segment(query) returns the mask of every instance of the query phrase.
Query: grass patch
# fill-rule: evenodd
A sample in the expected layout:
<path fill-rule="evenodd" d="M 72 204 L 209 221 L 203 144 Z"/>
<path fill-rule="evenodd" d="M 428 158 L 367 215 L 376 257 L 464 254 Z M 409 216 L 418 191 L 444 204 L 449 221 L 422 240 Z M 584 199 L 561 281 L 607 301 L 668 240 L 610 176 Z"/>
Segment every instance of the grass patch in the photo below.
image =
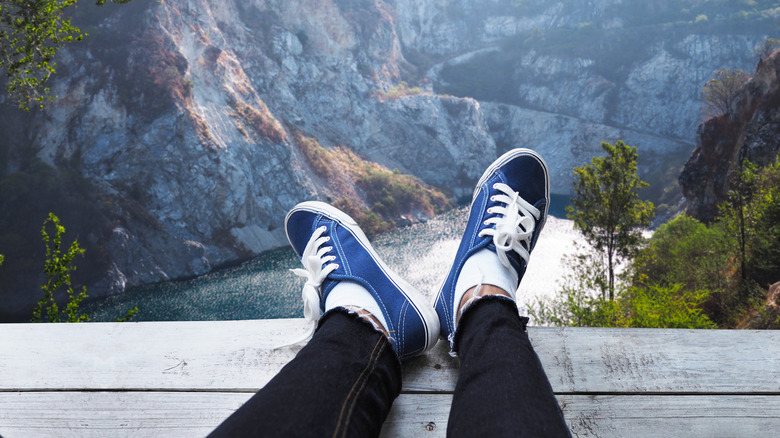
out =
<path fill-rule="evenodd" d="M 407 82 L 403 81 L 386 91 L 381 90 L 375 90 L 371 95 L 372 97 L 377 99 L 382 102 L 385 102 L 389 100 L 397 100 L 401 98 L 406 97 L 424 94 L 424 92 L 419 86 L 410 87 Z"/>

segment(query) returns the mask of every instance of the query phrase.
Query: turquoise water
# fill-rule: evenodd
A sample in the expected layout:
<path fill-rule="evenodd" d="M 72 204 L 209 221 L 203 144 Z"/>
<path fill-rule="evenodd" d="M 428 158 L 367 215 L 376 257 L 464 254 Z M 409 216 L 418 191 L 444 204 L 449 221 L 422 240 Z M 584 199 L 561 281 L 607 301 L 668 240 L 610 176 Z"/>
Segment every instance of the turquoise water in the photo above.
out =
<path fill-rule="evenodd" d="M 137 306 L 139 310 L 132 321 L 264 319 L 302 317 L 301 289 L 304 281 L 288 271 L 301 265 L 292 249 L 280 249 L 264 253 L 253 259 L 237 266 L 221 269 L 193 279 L 168 282 L 131 289 L 119 295 L 87 302 L 83 307 L 93 321 L 113 321 L 130 309 Z M 372 243 L 378 253 L 392 269 L 398 272 L 426 295 L 435 290 L 448 268 L 447 260 L 451 260 L 465 226 L 466 209 L 460 209 L 443 214 L 425 223 L 403 228 L 378 236 Z M 565 217 L 564 207 L 569 197 L 553 195 L 549 214 L 559 217 Z"/>

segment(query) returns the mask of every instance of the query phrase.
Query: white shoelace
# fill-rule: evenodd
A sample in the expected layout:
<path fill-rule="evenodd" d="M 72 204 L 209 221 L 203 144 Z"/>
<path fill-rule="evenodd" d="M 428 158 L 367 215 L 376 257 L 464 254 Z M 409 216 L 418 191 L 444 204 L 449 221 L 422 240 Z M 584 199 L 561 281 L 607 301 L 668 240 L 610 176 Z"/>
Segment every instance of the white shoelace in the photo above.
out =
<path fill-rule="evenodd" d="M 327 230 L 327 226 L 321 226 L 313 233 L 304 250 L 301 259 L 305 269 L 290 269 L 295 275 L 308 279 L 302 288 L 302 298 L 304 306 L 304 318 L 310 326 L 306 333 L 301 338 L 289 343 L 275 348 L 279 348 L 300 343 L 311 338 L 314 332 L 317 321 L 321 318 L 319 289 L 326 276 L 339 267 L 337 263 L 331 263 L 337 257 L 327 254 L 334 248 L 330 246 L 322 246 L 330 240 L 330 236 L 322 236 Z"/>
<path fill-rule="evenodd" d="M 491 207 L 486 211 L 490 214 L 497 214 L 498 216 L 492 217 L 484 221 L 485 226 L 495 225 L 495 228 L 485 228 L 478 233 L 479 237 L 492 236 L 500 262 L 506 267 L 512 269 L 506 253 L 514 249 L 527 264 L 530 256 L 529 250 L 536 221 L 540 218 L 541 212 L 525 200 L 509 186 L 503 183 L 495 183 L 492 187 L 502 193 L 491 196 L 491 201 L 505 204 L 505 206 L 497 206 Z"/>

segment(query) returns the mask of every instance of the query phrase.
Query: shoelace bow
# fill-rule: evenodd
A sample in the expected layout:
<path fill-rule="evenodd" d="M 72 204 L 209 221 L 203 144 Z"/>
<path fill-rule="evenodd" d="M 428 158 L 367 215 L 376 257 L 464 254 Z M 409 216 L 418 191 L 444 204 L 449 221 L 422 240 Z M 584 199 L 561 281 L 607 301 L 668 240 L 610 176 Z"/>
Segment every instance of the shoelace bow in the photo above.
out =
<path fill-rule="evenodd" d="M 321 318 L 320 303 L 320 288 L 322 283 L 329 274 L 340 266 L 335 263 L 330 263 L 337 257 L 327 254 L 334 248 L 330 246 L 322 246 L 330 240 L 330 236 L 322 236 L 327 231 L 327 227 L 323 225 L 315 230 L 304 249 L 301 259 L 304 269 L 290 269 L 294 274 L 307 279 L 302 290 L 302 298 L 304 306 L 304 318 L 310 326 L 306 333 L 300 339 L 276 348 L 297 344 L 311 338 L 316 327 L 317 321 Z"/>
<path fill-rule="evenodd" d="M 488 227 L 481 230 L 478 235 L 481 237 L 492 236 L 493 242 L 496 247 L 500 262 L 507 268 L 512 268 L 506 254 L 509 250 L 514 250 L 527 264 L 529 259 L 531 240 L 536 222 L 540 218 L 541 212 L 525 200 L 509 186 L 503 183 L 495 183 L 492 187 L 502 193 L 491 196 L 491 201 L 504 204 L 504 206 L 495 206 L 488 208 L 487 213 L 496 215 L 484 221 L 484 225 Z"/>

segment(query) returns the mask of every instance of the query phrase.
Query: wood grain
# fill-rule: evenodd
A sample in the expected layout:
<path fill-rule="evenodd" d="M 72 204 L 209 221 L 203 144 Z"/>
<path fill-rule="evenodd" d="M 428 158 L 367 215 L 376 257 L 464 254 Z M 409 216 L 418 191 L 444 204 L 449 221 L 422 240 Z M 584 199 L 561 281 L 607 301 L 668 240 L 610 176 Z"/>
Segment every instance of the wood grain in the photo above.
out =
<path fill-rule="evenodd" d="M 0 393 L 0 433 L 8 438 L 41 437 L 190 437 L 205 436 L 250 397 L 252 393 L 178 392 L 35 392 L 9 393 Z M 640 395 L 606 396 L 567 395 L 558 397 L 573 435 L 579 437 L 621 438 L 626 437 L 662 438 L 675 437 L 738 437 L 769 436 L 780 427 L 780 399 L 776 396 L 644 396 Z M 451 396 L 447 394 L 402 394 L 395 402 L 382 431 L 382 437 L 445 437 Z"/>
<path fill-rule="evenodd" d="M 305 332 L 303 319 L 248 321 L 0 325 L 0 390 L 66 390 L 89 389 L 180 390 L 192 389 L 257 391 L 296 354 L 300 346 L 272 349 Z M 556 328 L 529 328 L 529 334 L 556 393 L 729 393 L 780 394 L 780 380 L 770 370 L 780 370 L 780 331 L 752 331 Z M 445 342 L 440 342 L 432 351 L 405 364 L 404 389 L 408 391 L 450 392 L 454 390 L 458 361 L 448 355 Z"/>
<path fill-rule="evenodd" d="M 300 336 L 306 328 L 302 319 L 248 321 L 0 325 L 0 435 L 5 437 L 204 436 L 261 388 L 300 350 L 301 346 L 274 348 Z M 761 436 L 780 427 L 780 332 L 561 328 L 532 328 L 528 331 L 575 436 L 584 437 L 726 437 Z M 404 386 L 383 429 L 383 437 L 445 436 L 452 394 L 459 370 L 458 359 L 448 356 L 446 343 L 440 342 L 430 353 L 404 363 Z"/>

